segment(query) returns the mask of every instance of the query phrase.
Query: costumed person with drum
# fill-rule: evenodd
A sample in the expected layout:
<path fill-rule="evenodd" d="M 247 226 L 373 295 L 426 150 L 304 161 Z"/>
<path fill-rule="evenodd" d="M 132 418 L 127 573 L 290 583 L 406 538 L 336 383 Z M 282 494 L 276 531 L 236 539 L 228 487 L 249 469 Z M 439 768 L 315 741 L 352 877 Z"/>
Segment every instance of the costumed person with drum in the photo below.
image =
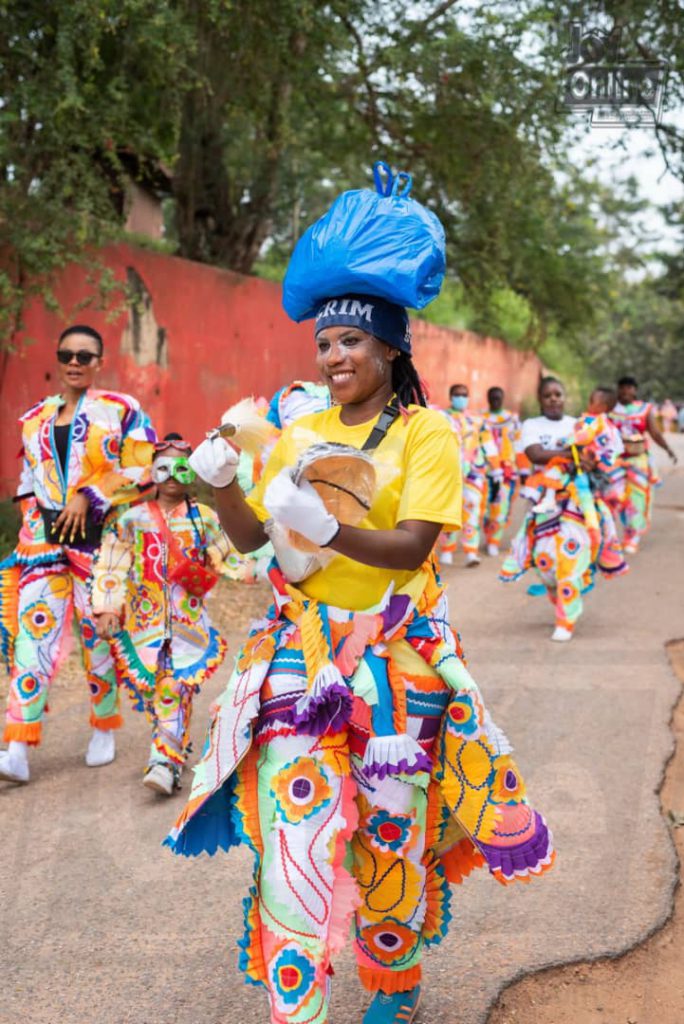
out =
<path fill-rule="evenodd" d="M 40 744 L 48 691 L 70 640 L 72 616 L 76 615 L 90 697 L 90 723 L 93 729 L 85 760 L 92 767 L 110 763 L 115 755 L 114 731 L 122 724 L 114 667 L 107 642 L 97 639 L 87 585 L 94 554 L 100 543 L 103 521 L 112 507 L 130 502 L 140 496 L 140 486 L 148 482 L 155 438 L 149 419 L 132 396 L 92 387 L 103 364 L 103 341 L 99 332 L 87 325 L 73 325 L 60 334 L 56 354 L 61 393 L 41 400 L 21 417 L 23 462 L 17 497 L 23 514 L 18 543 L 12 555 L 0 567 L 0 633 L 2 652 L 11 675 L 5 732 L 8 750 L 0 753 L 0 778 L 16 782 L 29 782 L 28 747 Z"/>
<path fill-rule="evenodd" d="M 520 493 L 532 503 L 513 541 L 499 577 L 504 583 L 514 582 L 531 568 L 536 568 L 555 611 L 555 628 L 550 638 L 555 642 L 569 642 L 583 610 L 583 596 L 592 586 L 597 570 L 607 577 L 621 575 L 627 570 L 612 514 L 601 493 L 601 482 L 618 457 L 620 441 L 610 429 L 606 414 L 608 397 L 601 388 L 593 391 L 588 412 L 578 419 L 565 415 L 565 390 L 557 378 L 547 377 L 540 382 L 539 397 L 542 415 L 524 421 L 522 429 L 522 445 L 535 470 Z"/>
<path fill-rule="evenodd" d="M 650 457 L 648 436 L 652 438 L 656 444 L 666 451 L 673 463 L 677 463 L 677 457 L 658 428 L 653 404 L 638 399 L 638 381 L 632 376 L 624 376 L 618 382 L 618 402 L 610 414 L 610 418 L 620 431 L 625 449 L 620 465 L 612 472 L 611 485 L 615 497 L 614 504 L 619 510 L 624 530 L 623 537 L 624 552 L 629 554 L 636 553 L 642 538 L 650 526 L 652 501 L 652 489 L 659 481 Z"/>
<path fill-rule="evenodd" d="M 503 883 L 542 874 L 554 861 L 550 834 L 541 816 L 530 807 L 507 740 L 491 719 L 450 626 L 445 593 L 436 574 L 433 550 L 441 530 L 460 526 L 460 463 L 456 438 L 441 412 L 429 409 L 411 357 L 410 326 L 404 305 L 422 306 L 438 291 L 443 271 L 443 233 L 435 217 L 409 198 L 360 192 L 345 193 L 299 242 L 284 283 L 284 305 L 292 317 L 313 319 L 317 367 L 335 402 L 331 409 L 299 420 L 282 433 L 255 491 L 245 500 L 235 481 L 236 452 L 216 439 L 202 443 L 191 458 L 199 474 L 214 486 L 220 521 L 236 546 L 247 551 L 275 535 L 274 604 L 266 619 L 253 627 L 215 711 L 205 752 L 197 767 L 189 803 L 166 842 L 179 854 L 194 855 L 245 842 L 255 855 L 254 883 L 247 898 L 240 961 L 248 980 L 268 990 L 273 1024 L 325 1024 L 334 959 L 352 928 L 360 981 L 373 995 L 364 1024 L 410 1024 L 419 1005 L 422 949 L 441 940 L 449 922 L 449 882 L 458 883 L 476 867 L 485 866 Z M 352 273 L 354 245 L 372 248 L 363 278 Z M 410 271 L 404 287 L 400 279 L 401 256 Z"/>
<path fill-rule="evenodd" d="M 93 571 L 92 600 L 98 636 L 111 640 L 119 680 L 133 698 L 135 710 L 144 711 L 152 727 L 151 749 L 142 784 L 169 797 L 178 786 L 187 754 L 193 697 L 224 660 L 227 645 L 210 622 L 204 601 L 225 568 L 230 548 L 213 509 L 194 500 L 188 489 L 196 477 L 188 461 L 192 446 L 172 432 L 156 445 L 151 477 L 158 487 L 155 499 L 125 511 L 107 525 Z"/>

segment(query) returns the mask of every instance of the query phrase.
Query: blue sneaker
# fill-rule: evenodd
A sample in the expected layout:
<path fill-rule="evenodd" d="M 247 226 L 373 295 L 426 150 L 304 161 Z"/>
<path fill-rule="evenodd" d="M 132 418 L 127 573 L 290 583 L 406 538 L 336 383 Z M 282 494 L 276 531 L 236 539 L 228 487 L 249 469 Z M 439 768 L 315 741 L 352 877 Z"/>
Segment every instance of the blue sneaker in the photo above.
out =
<path fill-rule="evenodd" d="M 528 596 L 544 596 L 547 592 L 547 587 L 543 584 L 537 583 L 533 583 L 528 586 L 527 591 Z"/>
<path fill-rule="evenodd" d="M 389 995 L 378 991 L 363 1018 L 362 1024 L 412 1024 L 419 1008 L 421 993 L 420 985 L 410 990 Z"/>

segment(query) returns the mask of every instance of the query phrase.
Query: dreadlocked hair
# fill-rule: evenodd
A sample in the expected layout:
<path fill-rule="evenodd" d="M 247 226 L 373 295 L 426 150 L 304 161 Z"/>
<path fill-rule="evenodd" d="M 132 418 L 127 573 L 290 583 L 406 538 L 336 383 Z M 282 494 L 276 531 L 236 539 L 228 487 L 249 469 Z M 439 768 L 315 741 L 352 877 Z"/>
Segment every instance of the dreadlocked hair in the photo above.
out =
<path fill-rule="evenodd" d="M 400 351 L 398 355 L 392 362 L 392 386 L 401 407 L 406 407 L 410 404 L 414 404 L 427 407 L 427 397 L 426 388 L 417 371 L 410 356 L 407 352 Z"/>

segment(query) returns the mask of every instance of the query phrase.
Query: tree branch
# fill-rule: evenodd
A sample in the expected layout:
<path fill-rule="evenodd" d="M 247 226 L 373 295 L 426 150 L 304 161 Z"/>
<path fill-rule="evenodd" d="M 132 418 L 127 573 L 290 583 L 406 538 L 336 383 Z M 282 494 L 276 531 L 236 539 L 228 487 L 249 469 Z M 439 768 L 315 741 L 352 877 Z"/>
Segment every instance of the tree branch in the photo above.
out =
<path fill-rule="evenodd" d="M 371 72 L 368 65 L 361 35 L 349 17 L 345 14 L 339 14 L 340 19 L 354 41 L 359 55 L 358 66 L 368 99 L 368 115 L 366 119 L 371 130 L 375 142 L 379 142 L 378 123 L 378 106 L 376 92 L 371 79 Z"/>

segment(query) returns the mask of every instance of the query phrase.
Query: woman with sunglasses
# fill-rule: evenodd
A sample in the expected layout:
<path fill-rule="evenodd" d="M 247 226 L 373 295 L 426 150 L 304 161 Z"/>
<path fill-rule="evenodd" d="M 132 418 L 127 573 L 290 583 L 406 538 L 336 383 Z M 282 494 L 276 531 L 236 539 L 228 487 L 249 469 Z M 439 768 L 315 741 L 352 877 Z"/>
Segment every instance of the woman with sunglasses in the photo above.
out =
<path fill-rule="evenodd" d="M 155 436 L 149 420 L 135 399 L 124 394 L 94 389 L 94 384 L 103 364 L 103 340 L 90 325 L 73 325 L 61 333 L 56 351 L 60 393 L 38 402 L 21 417 L 23 460 L 16 500 L 21 504 L 22 520 L 17 547 L 0 569 L 0 640 L 11 679 L 4 737 L 10 748 L 0 753 L 0 778 L 16 782 L 29 782 L 28 746 L 39 745 L 48 690 L 69 638 L 72 615 L 76 614 L 90 696 L 90 723 L 93 729 L 85 760 L 92 767 L 110 763 L 115 755 L 114 730 L 121 725 L 115 672 L 108 645 L 96 637 L 87 583 L 105 517 L 113 506 L 131 501 L 148 478 Z"/>
<path fill-rule="evenodd" d="M 205 596 L 225 569 L 230 547 L 213 510 L 195 501 L 187 490 L 196 477 L 187 460 L 192 448 L 177 434 L 169 434 L 156 446 L 151 475 L 157 486 L 155 499 L 121 512 L 105 529 L 102 545 L 94 566 L 92 597 L 98 637 L 110 639 L 120 682 L 128 689 L 137 710 L 145 712 L 152 727 L 151 749 L 143 784 L 169 797 L 178 785 L 186 757 L 193 696 L 224 659 L 227 645 L 210 622 L 204 603 Z"/>
<path fill-rule="evenodd" d="M 333 958 L 352 931 L 360 982 L 373 996 L 363 1024 L 410 1024 L 418 1008 L 423 948 L 440 942 L 448 929 L 450 890 L 476 867 L 486 866 L 502 884 L 542 874 L 553 862 L 552 844 L 543 818 L 526 803 L 524 787 L 504 735 L 496 728 L 464 663 L 432 552 L 442 529 L 461 526 L 460 460 L 457 440 L 441 412 L 429 408 L 412 359 L 407 310 L 374 296 L 349 296 L 321 303 L 315 326 L 316 365 L 333 398 L 333 408 L 303 418 L 284 430 L 253 493 L 246 500 L 235 479 L 237 455 L 222 438 L 204 440 L 191 459 L 200 476 L 213 485 L 221 523 L 240 551 L 259 547 L 275 527 L 300 534 L 317 555 L 294 576 L 282 558 L 270 571 L 275 603 L 264 620 L 254 625 L 225 691 L 216 704 L 207 745 L 196 770 L 189 802 L 167 842 L 177 854 L 194 855 L 246 842 L 255 855 L 254 883 L 245 902 L 245 930 L 240 963 L 249 980 L 269 991 L 272 1024 L 327 1023 Z M 320 468 L 316 485 L 340 490 L 349 506 L 355 498 L 367 511 L 359 526 L 345 525 L 332 514 L 313 485 L 295 471 L 322 448 L 348 460 L 348 479 L 336 483 Z M 377 488 L 365 501 L 369 461 L 374 467 Z"/>

